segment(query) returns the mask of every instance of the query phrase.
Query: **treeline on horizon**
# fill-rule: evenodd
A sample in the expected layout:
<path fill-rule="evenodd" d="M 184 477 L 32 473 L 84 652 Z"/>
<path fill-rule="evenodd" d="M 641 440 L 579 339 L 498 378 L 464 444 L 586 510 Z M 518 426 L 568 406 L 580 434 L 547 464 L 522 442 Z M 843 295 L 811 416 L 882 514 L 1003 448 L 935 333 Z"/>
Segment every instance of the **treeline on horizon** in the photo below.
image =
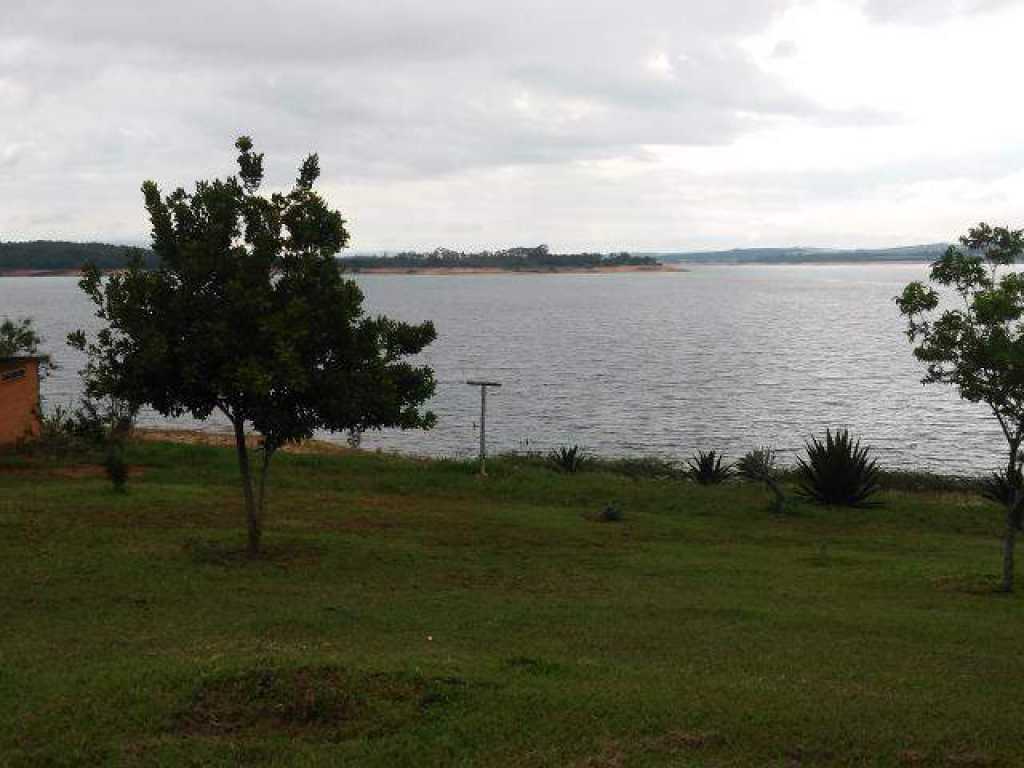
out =
<path fill-rule="evenodd" d="M 80 269 L 87 263 L 92 263 L 102 270 L 120 269 L 126 266 L 136 254 L 140 253 L 146 266 L 155 266 L 156 258 L 152 251 L 130 246 L 95 243 L 83 243 L 63 241 L 30 241 L 26 242 L 0 242 L 0 271 L 22 270 L 43 271 L 73 270 Z"/>
<path fill-rule="evenodd" d="M 427 253 L 408 251 L 392 255 L 343 257 L 342 262 L 346 268 L 355 271 L 378 268 L 398 269 L 491 268 L 510 270 L 543 270 L 565 268 L 594 268 L 616 266 L 658 266 L 661 262 L 653 255 L 635 255 L 627 252 L 611 253 L 571 253 L 561 254 L 551 253 L 545 244 L 533 247 L 517 247 L 494 251 L 466 252 L 445 248 L 439 248 Z"/>
<path fill-rule="evenodd" d="M 719 263 L 726 264 L 765 263 L 800 264 L 862 262 L 931 262 L 941 257 L 949 246 L 945 243 L 928 244 L 888 248 L 829 249 L 792 247 L 788 248 L 747 248 L 713 251 L 658 253 L 658 257 L 663 261 L 681 263 Z"/>

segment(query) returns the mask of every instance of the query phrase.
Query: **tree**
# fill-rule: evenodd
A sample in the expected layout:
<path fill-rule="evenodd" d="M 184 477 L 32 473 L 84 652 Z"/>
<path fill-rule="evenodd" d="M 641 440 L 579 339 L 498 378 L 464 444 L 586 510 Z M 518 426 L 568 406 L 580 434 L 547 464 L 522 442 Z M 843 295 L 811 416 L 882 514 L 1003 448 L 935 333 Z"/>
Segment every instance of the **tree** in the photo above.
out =
<path fill-rule="evenodd" d="M 153 250 L 160 261 L 154 271 L 145 270 L 139 256 L 125 272 L 103 277 L 95 266 L 86 267 L 81 284 L 107 325 L 91 340 L 81 330 L 68 337 L 71 344 L 89 355 L 84 374 L 88 397 L 109 397 L 136 407 L 147 405 L 166 417 L 186 414 L 202 420 L 219 410 L 233 427 L 247 521 L 249 553 L 259 554 L 271 457 L 284 445 L 310 438 L 316 430 L 357 431 L 386 427 L 430 428 L 435 416 L 419 409 L 434 392 L 433 371 L 407 361 L 436 338 L 433 324 L 410 325 L 384 317 L 367 317 L 362 307 L 363 295 L 355 282 L 344 278 L 335 256 L 348 240 L 344 219 L 313 189 L 320 172 L 317 154 L 304 160 L 291 192 L 264 197 L 258 193 L 263 177 L 263 155 L 254 153 L 250 138 L 237 140 L 239 175 L 197 183 L 191 194 L 179 188 L 165 197 L 151 180 L 141 187 L 151 223 Z M 259 469 L 254 471 L 246 438 L 248 429 L 259 434 Z"/>
<path fill-rule="evenodd" d="M 0 323 L 0 357 L 27 356 L 37 356 L 41 342 L 41 338 L 35 330 L 32 319 L 27 317 L 19 320 L 12 320 L 6 317 Z"/>
<path fill-rule="evenodd" d="M 986 404 L 998 422 L 1007 443 L 1006 479 L 1011 490 L 1006 496 L 1006 516 L 1003 549 L 1002 590 L 1012 591 L 1014 579 L 1014 552 L 1024 498 L 1021 486 L 1021 444 L 1024 439 L 1024 276 L 1008 269 L 1024 252 L 1024 231 L 979 224 L 960 239 L 960 247 L 952 246 L 931 266 L 930 279 L 940 290 L 918 281 L 908 284 L 895 300 L 908 322 L 907 335 L 914 347 L 914 355 L 927 366 L 923 383 L 943 383 L 955 386 L 964 400 Z"/>

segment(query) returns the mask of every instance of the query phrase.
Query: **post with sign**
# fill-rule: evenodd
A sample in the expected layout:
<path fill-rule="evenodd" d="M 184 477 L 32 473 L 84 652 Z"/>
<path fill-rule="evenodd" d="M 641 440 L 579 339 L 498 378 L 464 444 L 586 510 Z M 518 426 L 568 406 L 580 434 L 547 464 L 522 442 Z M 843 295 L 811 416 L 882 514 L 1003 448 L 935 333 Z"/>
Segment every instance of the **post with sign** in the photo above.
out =
<path fill-rule="evenodd" d="M 488 387 L 501 387 L 501 383 L 490 381 L 470 380 L 466 382 L 468 385 L 480 387 L 481 397 L 481 410 L 479 427 L 480 433 L 479 458 L 480 471 L 479 472 L 481 476 L 486 476 L 485 464 L 486 460 L 486 413 L 487 391 Z"/>

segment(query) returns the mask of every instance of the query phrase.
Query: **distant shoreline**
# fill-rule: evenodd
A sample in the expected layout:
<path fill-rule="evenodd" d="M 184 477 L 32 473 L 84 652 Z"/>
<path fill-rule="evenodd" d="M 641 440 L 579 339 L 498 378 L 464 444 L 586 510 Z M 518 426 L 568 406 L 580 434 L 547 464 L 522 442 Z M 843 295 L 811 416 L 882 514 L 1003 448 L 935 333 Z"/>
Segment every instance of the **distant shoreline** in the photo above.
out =
<path fill-rule="evenodd" d="M 379 267 L 345 269 L 345 274 L 360 275 L 494 275 L 498 274 L 519 275 L 591 274 L 687 272 L 686 268 L 663 264 L 656 265 L 629 265 L 594 267 L 572 267 L 526 268 L 518 269 L 495 267 Z"/>
<path fill-rule="evenodd" d="M 45 269 L 41 270 L 31 269 L 14 269 L 0 270 L 0 277 L 29 277 L 80 276 L 82 271 L 81 268 L 65 268 L 63 269 Z M 102 270 L 105 272 L 118 270 Z"/>

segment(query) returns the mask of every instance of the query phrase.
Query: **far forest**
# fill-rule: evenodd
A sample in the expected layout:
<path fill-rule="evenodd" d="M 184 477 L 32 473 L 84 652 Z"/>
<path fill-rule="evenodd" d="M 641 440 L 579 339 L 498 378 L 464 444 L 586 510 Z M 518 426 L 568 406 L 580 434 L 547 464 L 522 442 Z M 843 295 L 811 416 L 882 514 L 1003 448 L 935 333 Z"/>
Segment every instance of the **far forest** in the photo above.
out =
<path fill-rule="evenodd" d="M 144 264 L 151 267 L 157 263 L 154 254 L 150 251 L 136 247 L 98 243 L 81 243 L 61 241 L 31 241 L 27 242 L 0 242 L 0 271 L 58 271 L 79 270 L 89 262 L 104 271 L 126 267 L 136 254 L 142 257 Z"/>
<path fill-rule="evenodd" d="M 408 251 L 392 255 L 344 257 L 342 262 L 346 269 L 354 272 L 377 269 L 498 269 L 512 271 L 556 271 L 560 269 L 592 269 L 608 267 L 656 267 L 661 263 L 653 256 L 639 256 L 624 252 L 607 254 L 597 253 L 573 253 L 561 254 L 551 253 L 545 244 L 534 247 L 519 247 L 494 251 L 466 252 L 443 248 L 426 253 Z"/>

